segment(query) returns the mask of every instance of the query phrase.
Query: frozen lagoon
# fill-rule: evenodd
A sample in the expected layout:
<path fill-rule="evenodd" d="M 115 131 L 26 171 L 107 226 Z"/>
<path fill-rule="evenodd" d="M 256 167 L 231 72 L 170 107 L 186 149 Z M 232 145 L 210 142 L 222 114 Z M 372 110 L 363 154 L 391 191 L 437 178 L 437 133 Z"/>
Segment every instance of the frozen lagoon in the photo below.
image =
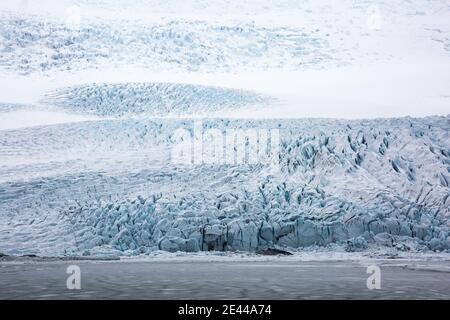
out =
<path fill-rule="evenodd" d="M 30 259 L 0 262 L 0 299 L 176 299 L 450 299 L 450 259 L 364 259 L 360 260 L 346 259 L 300 259 L 295 255 L 291 257 L 224 257 L 198 256 L 167 258 L 134 258 L 117 261 L 81 261 L 41 260 L 37 262 Z M 66 286 L 67 277 L 66 270 L 69 265 L 78 265 L 81 271 L 81 290 L 69 290 Z M 381 290 L 369 290 L 365 284 L 369 276 L 366 272 L 369 265 L 378 265 L 381 270 Z"/>

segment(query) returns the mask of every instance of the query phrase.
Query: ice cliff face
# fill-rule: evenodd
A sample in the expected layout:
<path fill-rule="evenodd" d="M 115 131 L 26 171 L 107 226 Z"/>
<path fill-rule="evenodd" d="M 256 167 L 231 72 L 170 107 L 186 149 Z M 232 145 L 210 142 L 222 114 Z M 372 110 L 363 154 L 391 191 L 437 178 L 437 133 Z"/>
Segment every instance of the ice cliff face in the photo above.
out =
<path fill-rule="evenodd" d="M 4 224 L 2 237 L 24 237 L 24 232 L 35 234 L 31 252 L 70 254 L 115 252 L 138 254 L 160 249 L 170 251 L 227 250 L 253 250 L 262 246 L 300 247 L 340 243 L 352 250 L 362 249 L 372 244 L 416 250 L 424 249 L 444 250 L 449 248 L 449 192 L 450 172 L 449 117 L 431 117 L 422 119 L 407 118 L 386 120 L 349 121 L 337 120 L 209 120 L 203 122 L 203 129 L 275 128 L 280 130 L 280 151 L 276 160 L 279 170 L 275 171 L 265 165 L 198 165 L 178 166 L 170 163 L 173 134 L 177 128 L 193 128 L 192 120 L 121 120 L 34 128 L 3 132 L 1 140 L 2 150 L 10 150 L 23 142 L 23 159 L 41 159 L 45 155 L 58 160 L 64 171 L 55 163 L 44 169 L 53 172 L 49 177 L 20 181 L 20 163 L 10 165 L 9 172 L 17 170 L 18 180 L 14 183 L 2 182 L 1 189 L 2 210 L 11 221 Z M 32 148 L 24 143 L 31 136 L 54 137 L 44 146 L 36 139 Z M 13 223 L 13 214 L 18 210 L 23 213 L 22 223 Z M 92 169 L 80 176 L 75 175 L 84 164 Z M 90 153 L 81 153 L 81 144 L 89 144 L 92 148 Z M 28 252 L 31 248 L 4 250 L 4 252 Z M 26 167 L 43 167 L 42 163 L 35 161 Z M 75 154 L 71 159 L 60 158 L 62 154 Z M 38 235 L 36 230 L 43 228 L 48 232 Z M 115 153 L 115 161 L 104 159 Z M 92 164 L 86 164 L 84 159 L 91 158 Z M 8 154 L 2 153 L 2 158 L 7 160 Z"/>

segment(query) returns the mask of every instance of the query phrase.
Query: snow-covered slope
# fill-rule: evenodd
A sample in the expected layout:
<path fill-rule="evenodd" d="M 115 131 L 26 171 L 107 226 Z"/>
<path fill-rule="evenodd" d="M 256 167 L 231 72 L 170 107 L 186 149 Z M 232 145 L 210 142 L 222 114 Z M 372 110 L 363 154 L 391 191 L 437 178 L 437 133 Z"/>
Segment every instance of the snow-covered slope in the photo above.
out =
<path fill-rule="evenodd" d="M 76 31 L 70 29 L 63 23 L 53 22 L 43 23 L 38 19 L 32 17 L 22 18 L 3 17 L 1 24 L 3 58 L 0 63 L 4 67 L 26 73 L 30 72 L 89 68 L 105 65 L 123 66 L 132 64 L 153 70 L 176 69 L 191 71 L 226 71 L 240 69 L 276 68 L 285 67 L 292 68 L 312 66 L 332 58 L 326 55 L 326 43 L 324 39 L 319 39 L 312 34 L 306 34 L 300 29 L 285 27 L 274 28 L 260 27 L 250 24 L 212 25 L 203 21 L 172 21 L 146 25 L 129 25 L 124 29 L 121 24 L 92 23 Z M 220 47 L 214 44 L 221 43 Z"/>
<path fill-rule="evenodd" d="M 177 5 L 158 1 L 116 1 L 115 5 L 98 1 L 67 1 L 65 6 L 60 4 L 53 9 L 51 3 L 38 6 L 28 4 L 34 8 L 27 11 L 17 0 L 17 6 L 2 4 L 0 28 L 0 67 L 25 74 L 37 72 L 49 73 L 59 71 L 135 65 L 152 71 L 173 70 L 215 72 L 274 69 L 299 70 L 368 63 L 376 61 L 400 60 L 408 57 L 441 59 L 449 56 L 450 30 L 449 22 L 450 8 L 446 1 L 422 1 L 417 0 L 406 3 L 398 1 L 340 1 L 275 1 L 262 7 L 257 0 L 240 4 L 229 1 L 214 1 L 215 5 L 209 5 L 202 1 L 187 1 Z M 44 15 L 45 9 L 53 13 Z"/>
<path fill-rule="evenodd" d="M 85 113 L 103 116 L 134 116 L 138 115 L 155 116 L 197 115 L 219 111 L 230 111 L 250 105 L 261 107 L 273 99 L 251 92 L 223 88 L 195 85 L 168 83 L 126 83 L 122 84 L 95 84 L 72 88 L 61 89 L 48 95 L 46 100 L 47 104 L 54 104 L 77 113 Z"/>

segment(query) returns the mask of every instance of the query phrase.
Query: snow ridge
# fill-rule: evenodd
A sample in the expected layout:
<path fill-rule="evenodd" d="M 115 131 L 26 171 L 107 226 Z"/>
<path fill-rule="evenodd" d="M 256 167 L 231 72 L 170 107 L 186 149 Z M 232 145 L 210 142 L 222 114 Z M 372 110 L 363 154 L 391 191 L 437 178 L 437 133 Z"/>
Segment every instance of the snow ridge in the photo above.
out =
<path fill-rule="evenodd" d="M 49 19 L 44 20 L 37 17 L 14 17 L 7 15 L 2 17 L 0 24 L 0 49 L 1 53 L 0 66 L 26 75 L 33 72 L 43 72 L 86 69 L 90 67 L 109 66 L 135 66 L 157 71 L 166 70 L 198 71 L 211 72 L 238 70 L 249 70 L 286 67 L 295 68 L 311 66 L 320 62 L 331 61 L 331 56 L 326 54 L 327 46 L 326 41 L 292 27 L 258 27 L 251 23 L 241 24 L 213 24 L 203 21 L 176 20 L 144 25 L 127 23 L 125 29 L 119 24 L 105 21 L 84 23 L 79 30 L 74 30 L 63 23 Z"/>
<path fill-rule="evenodd" d="M 243 90 L 222 88 L 209 86 L 169 83 L 125 83 L 121 84 L 96 84 L 60 89 L 48 95 L 44 102 L 68 109 L 73 112 L 93 114 L 103 116 L 113 116 L 136 115 L 144 114 L 150 116 L 191 115 L 224 110 L 230 110 L 243 107 L 247 105 L 263 106 L 273 99 L 259 94 Z"/>

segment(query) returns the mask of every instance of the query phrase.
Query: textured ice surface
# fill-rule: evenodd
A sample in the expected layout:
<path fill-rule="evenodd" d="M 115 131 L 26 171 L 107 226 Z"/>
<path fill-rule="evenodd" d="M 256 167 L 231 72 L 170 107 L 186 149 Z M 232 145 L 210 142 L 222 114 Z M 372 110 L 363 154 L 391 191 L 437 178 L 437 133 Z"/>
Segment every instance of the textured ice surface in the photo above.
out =
<path fill-rule="evenodd" d="M 71 1 L 82 9 L 82 18 L 79 28 L 73 28 L 67 24 L 67 9 L 71 3 L 64 5 L 46 4 L 50 12 L 53 6 L 63 9 L 45 18 L 19 7 L 19 11 L 7 12 L 8 6 L 1 11 L 0 34 L 0 66 L 23 74 L 94 68 L 135 65 L 152 71 L 173 70 L 214 72 L 273 69 L 290 69 L 321 68 L 397 58 L 405 52 L 412 56 L 422 56 L 431 49 L 440 56 L 448 56 L 450 32 L 448 21 L 449 6 L 446 1 L 422 1 L 417 0 L 406 3 L 395 1 L 340 1 L 275 1 L 263 6 L 255 0 L 242 4 L 231 1 L 215 1 L 211 4 L 200 1 L 168 1 L 117 1 L 113 4 L 107 4 L 100 1 Z M 29 4 L 35 12 L 39 13 L 39 6 Z M 131 19 L 127 13 L 134 13 Z"/>
<path fill-rule="evenodd" d="M 407 118 L 386 120 L 355 121 L 333 120 L 210 120 L 203 123 L 204 128 L 279 128 L 281 137 L 279 164 L 282 172 L 276 175 L 263 165 L 205 165 L 181 167 L 172 165 L 170 161 L 171 136 L 176 128 L 194 126 L 191 120 L 150 120 L 136 119 L 80 123 L 4 131 L 0 139 L 2 167 L 0 194 L 2 213 L 1 251 L 6 253 L 83 254 L 108 251 L 129 254 L 145 253 L 160 249 L 170 251 L 227 250 L 253 250 L 260 246 L 277 246 L 298 247 L 339 243 L 347 245 L 349 251 L 361 250 L 372 243 L 402 250 L 429 248 L 435 250 L 446 250 L 449 245 L 449 184 L 450 172 L 449 117 L 431 117 L 422 119 Z"/>
<path fill-rule="evenodd" d="M 28 106 L 22 104 L 6 103 L 0 103 L 0 114 L 5 113 L 6 113 L 23 109 L 24 109 Z"/>
<path fill-rule="evenodd" d="M 352 114 L 352 109 L 380 107 L 379 117 L 393 114 L 385 111 L 405 107 L 444 111 L 446 106 L 450 31 L 448 1 L 288 1 L 273 1 L 262 6 L 259 1 L 177 1 L 116 1 L 112 3 L 98 0 L 24 2 L 11 0 L 0 4 L 0 64 L 4 101 L 25 102 L 31 105 L 0 104 L 0 253 L 50 256 L 153 253 L 158 250 L 173 251 L 241 250 L 252 251 L 259 247 L 306 248 L 320 246 L 340 246 L 349 251 L 364 251 L 376 246 L 399 251 L 449 250 L 450 117 L 359 120 L 203 120 L 203 129 L 279 129 L 281 139 L 275 165 L 175 165 L 170 159 L 176 129 L 185 127 L 192 133 L 193 121 L 179 117 L 222 111 L 231 115 L 252 105 L 264 105 L 268 97 L 248 91 L 208 86 L 212 84 L 294 96 L 289 109 L 312 110 L 322 98 L 330 109 L 351 102 L 342 116 Z M 54 111 L 66 114 L 58 125 L 50 121 L 19 122 L 16 117 L 37 116 L 29 110 L 42 110 L 50 103 Z M 153 76 L 152 83 L 128 82 L 142 80 L 130 73 L 110 80 L 106 70 L 134 70 Z M 71 4 L 81 5 L 82 13 L 79 28 L 67 24 L 66 8 Z M 349 65 L 356 70 L 360 64 L 373 69 L 362 77 L 358 73 L 330 69 Z M 47 89 L 56 89 L 41 101 L 45 106 L 31 106 Z M 289 117 L 289 110 L 281 107 L 276 114 Z M 158 72 L 171 74 L 170 80 L 158 78 Z M 402 62 L 402 67 L 391 70 L 390 66 Z M 175 85 L 164 81 L 192 83 Z M 156 119 L 173 115 L 178 119 Z M 421 68 L 428 72 L 408 72 Z M 394 114 L 414 114 L 408 110 Z M 86 75 L 96 73 L 95 81 Z"/>
<path fill-rule="evenodd" d="M 195 115 L 211 112 L 229 110 L 248 105 L 256 105 L 260 107 L 272 99 L 255 93 L 242 90 L 230 89 L 198 85 L 165 83 L 126 83 L 122 84 L 94 84 L 71 88 L 61 89 L 47 97 L 47 102 L 63 107 L 73 112 L 93 114 L 104 116 L 112 116 L 137 115 L 144 114 L 148 116 Z"/>

